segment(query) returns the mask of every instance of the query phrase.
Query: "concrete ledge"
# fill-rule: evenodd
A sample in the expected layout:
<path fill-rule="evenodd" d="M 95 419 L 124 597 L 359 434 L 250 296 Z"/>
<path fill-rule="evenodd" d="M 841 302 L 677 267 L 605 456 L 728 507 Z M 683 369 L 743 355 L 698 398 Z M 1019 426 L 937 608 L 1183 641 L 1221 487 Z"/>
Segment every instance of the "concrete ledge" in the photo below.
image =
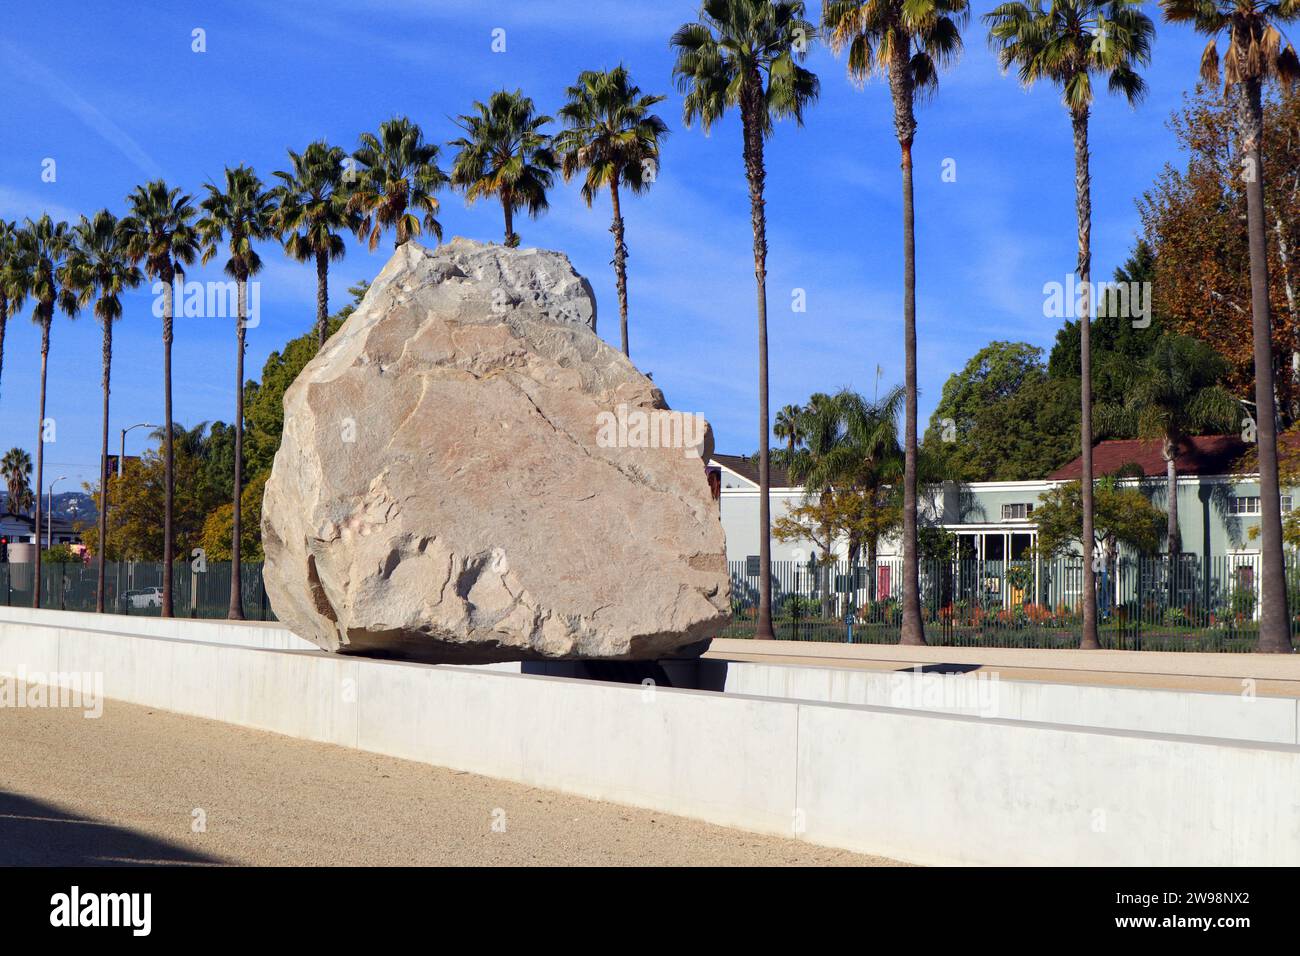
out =
<path fill-rule="evenodd" d="M 919 673 L 913 670 L 872 670 L 749 662 L 700 661 L 702 682 L 730 693 L 817 702 L 840 703 L 1067 725 L 1300 745 L 1300 702 L 1297 698 L 1005 679 L 995 667 L 961 674 Z"/>
<path fill-rule="evenodd" d="M 164 638 L 195 640 L 239 646 L 285 649 L 317 650 L 315 645 L 297 636 L 277 622 L 213 620 L 176 617 L 167 619 L 142 615 L 124 615 L 0 606 L 0 623 L 27 623 Z"/>
<path fill-rule="evenodd" d="M 757 657 L 803 663 L 825 663 L 840 666 L 887 664 L 906 666 L 918 664 L 967 664 L 998 668 L 1023 668 L 1159 675 L 1172 675 L 1284 681 L 1300 681 L 1300 654 L 1217 653 L 1103 650 L 1096 651 L 981 647 L 943 647 L 817 642 L 764 641 L 744 639 L 715 639 L 704 657 L 713 659 L 742 660 Z"/>
<path fill-rule="evenodd" d="M 67 622 L 0 622 L 0 670 L 102 672 L 106 696 L 127 701 L 755 830 L 924 863 L 1102 865 L 1300 865 L 1300 747 L 897 710 L 883 707 L 613 684 L 459 667 L 397 663 L 106 630 L 69 627 Z M 210 638 L 221 625 L 187 621 L 184 634 Z"/>

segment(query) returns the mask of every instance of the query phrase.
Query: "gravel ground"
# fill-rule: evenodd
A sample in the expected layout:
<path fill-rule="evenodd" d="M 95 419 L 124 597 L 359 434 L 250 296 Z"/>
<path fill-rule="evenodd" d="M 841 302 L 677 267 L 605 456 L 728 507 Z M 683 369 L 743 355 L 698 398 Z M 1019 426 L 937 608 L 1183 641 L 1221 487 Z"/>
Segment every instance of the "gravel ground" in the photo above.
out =
<path fill-rule="evenodd" d="M 109 700 L 100 719 L 85 719 L 79 710 L 0 708 L 0 865 L 85 865 L 141 863 L 283 865 L 892 865 L 893 861 L 776 838 L 324 744 L 319 744 Z"/>

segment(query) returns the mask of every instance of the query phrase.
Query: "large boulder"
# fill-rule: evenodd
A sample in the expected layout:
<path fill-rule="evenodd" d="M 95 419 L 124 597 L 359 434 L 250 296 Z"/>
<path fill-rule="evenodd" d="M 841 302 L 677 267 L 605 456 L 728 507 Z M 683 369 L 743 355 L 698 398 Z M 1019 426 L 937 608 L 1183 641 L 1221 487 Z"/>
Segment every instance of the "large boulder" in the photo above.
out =
<path fill-rule="evenodd" d="M 703 465 L 712 451 L 712 433 L 702 418 L 668 410 L 660 389 L 594 334 L 595 304 L 589 285 L 559 252 L 514 249 L 457 239 L 432 250 L 409 241 L 396 251 L 359 306 L 286 392 L 284 434 L 265 493 L 262 522 L 267 594 L 280 621 L 327 650 L 465 663 L 546 659 L 651 659 L 705 643 L 729 621 L 729 588 L 723 531 Z"/>

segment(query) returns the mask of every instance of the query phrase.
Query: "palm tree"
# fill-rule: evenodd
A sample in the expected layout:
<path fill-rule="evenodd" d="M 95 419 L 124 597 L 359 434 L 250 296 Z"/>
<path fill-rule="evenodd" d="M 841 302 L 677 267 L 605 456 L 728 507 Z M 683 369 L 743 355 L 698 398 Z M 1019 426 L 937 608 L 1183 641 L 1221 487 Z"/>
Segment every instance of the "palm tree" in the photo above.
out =
<path fill-rule="evenodd" d="M 904 405 L 905 395 L 903 388 L 893 388 L 879 401 L 873 402 L 846 388 L 834 395 L 814 394 L 798 417 L 798 427 L 806 446 L 788 454 L 788 467 L 791 479 L 813 494 L 823 495 L 850 493 L 873 495 L 873 503 L 879 503 L 887 475 L 896 482 L 898 475 L 893 467 L 902 457 L 898 439 L 897 418 Z M 824 617 L 829 607 L 829 566 L 828 562 L 823 569 Z M 876 540 L 868 540 L 869 560 L 874 574 Z M 859 542 L 850 543 L 851 552 Z"/>
<path fill-rule="evenodd" d="M 607 185 L 611 196 L 616 284 L 619 299 L 622 352 L 629 356 L 627 305 L 626 249 L 620 202 L 620 184 L 635 194 L 644 192 L 654 180 L 658 167 L 661 142 L 669 133 L 663 120 L 649 110 L 666 97 L 642 94 L 639 88 L 631 83 L 626 69 L 621 65 L 609 71 L 584 71 L 567 91 L 568 101 L 558 113 L 569 128 L 555 139 L 555 150 L 561 155 L 562 171 L 566 181 L 582 169 L 586 173 L 581 193 L 589 209 L 597 190 Z"/>
<path fill-rule="evenodd" d="M 449 144 L 460 148 L 452 167 L 451 182 L 464 192 L 468 205 L 483 197 L 496 197 L 502 206 L 505 224 L 505 246 L 518 247 L 520 238 L 513 228 L 514 212 L 523 209 L 534 219 L 549 207 L 546 192 L 553 185 L 554 173 L 559 167 L 550 136 L 540 130 L 553 119 L 549 116 L 535 114 L 533 101 L 519 90 L 512 93 L 502 89 L 492 94 L 487 101 L 474 103 L 475 113 L 460 116 L 456 124 L 466 133 Z"/>
<path fill-rule="evenodd" d="M 102 613 L 104 608 L 107 538 L 109 413 L 113 323 L 122 316 L 121 295 L 128 289 L 138 286 L 143 281 L 143 275 L 127 254 L 126 239 L 118 219 L 104 208 L 89 219 L 83 216 L 75 231 L 75 244 L 70 261 L 70 273 L 82 307 L 94 301 L 94 313 L 102 328 L 102 412 L 97 571 L 96 611 Z"/>
<path fill-rule="evenodd" d="M 673 70 L 679 88 L 685 95 L 682 115 L 687 126 L 698 119 L 706 133 L 731 106 L 739 109 L 743 133 L 743 153 L 750 198 L 757 299 L 759 387 L 759 500 L 760 598 L 756 638 L 772 640 L 771 609 L 770 509 L 767 317 L 766 299 L 765 140 L 772 133 L 775 119 L 789 117 L 802 126 L 803 111 L 818 97 L 818 78 L 801 65 L 815 29 L 805 18 L 802 0 L 703 0 L 698 21 L 681 25 L 670 40 L 678 55 Z"/>
<path fill-rule="evenodd" d="M 275 190 L 276 209 L 274 227 L 281 236 L 286 253 L 299 262 L 315 261 L 317 278 L 316 327 L 319 347 L 323 348 L 327 335 L 328 309 L 328 262 L 341 260 L 347 252 L 342 232 L 357 233 L 361 227 L 361 214 L 349 206 L 351 189 L 345 168 L 346 155 L 342 148 L 322 141 L 311 142 L 301 154 L 288 150 L 291 170 L 273 173 L 282 182 Z"/>
<path fill-rule="evenodd" d="M 1247 229 L 1252 297 L 1252 328 L 1255 374 L 1255 394 L 1261 502 L 1261 542 L 1262 582 L 1260 628 L 1257 649 L 1262 652 L 1287 652 L 1291 650 L 1283 553 L 1276 439 L 1276 411 L 1272 357 L 1268 267 L 1264 212 L 1263 117 L 1262 88 L 1269 79 L 1292 83 L 1300 76 L 1300 61 L 1293 46 L 1283 40 L 1282 25 L 1300 20 L 1300 5 L 1293 0 L 1162 0 L 1166 22 L 1190 22 L 1196 31 L 1211 37 L 1202 55 L 1200 75 L 1204 83 L 1217 83 L 1220 77 L 1218 39 L 1224 34 L 1227 44 L 1223 59 L 1225 87 L 1236 89 L 1238 143 L 1247 202 Z"/>
<path fill-rule="evenodd" d="M 835 53 L 848 49 L 847 69 L 852 80 L 861 83 L 874 72 L 888 77 L 893 103 L 896 136 L 900 146 L 903 187 L 905 389 L 902 644 L 925 644 L 920 605 L 917 506 L 918 469 L 915 289 L 915 214 L 913 196 L 912 147 L 916 131 L 915 98 L 934 94 L 940 69 L 954 60 L 962 48 L 960 29 L 968 17 L 968 0 L 830 0 L 823 6 L 823 24 Z"/>
<path fill-rule="evenodd" d="M 425 141 L 421 127 L 401 116 L 382 122 L 377 133 L 363 133 L 353 156 L 361 168 L 348 202 L 348 211 L 361 214 L 357 235 L 368 240 L 370 251 L 376 249 L 384 228 L 395 229 L 395 248 L 428 230 L 441 242 L 442 230 L 436 216 L 440 205 L 434 194 L 446 184 L 447 176 L 437 164 L 439 146 Z"/>
<path fill-rule="evenodd" d="M 16 249 L 15 245 L 16 231 L 15 223 L 0 219 L 0 373 L 3 368 L 3 351 L 6 328 L 10 312 L 10 299 L 7 289 L 12 277 L 11 272 L 16 260 Z"/>
<path fill-rule="evenodd" d="M 177 275 L 184 276 L 184 266 L 193 263 L 199 251 L 199 237 L 194 224 L 195 210 L 192 197 L 158 179 L 139 187 L 127 198 L 132 213 L 121 222 L 132 262 L 143 263 L 144 273 L 162 286 L 163 304 L 163 321 L 162 325 L 165 426 L 164 455 L 164 529 L 162 617 L 173 616 L 172 586 L 174 550 L 174 453 L 172 435 L 172 391 L 171 358 L 173 338 L 174 298 L 173 283 Z"/>
<path fill-rule="evenodd" d="M 32 492 L 30 482 L 32 470 L 32 462 L 30 454 L 15 446 L 5 453 L 0 462 L 0 476 L 5 482 L 8 496 L 7 503 L 8 511 L 19 516 L 32 507 Z"/>
<path fill-rule="evenodd" d="M 803 429 L 801 422 L 804 410 L 801 406 L 786 404 L 776 414 L 773 426 L 773 433 L 778 439 L 786 442 L 788 446 L 785 450 L 787 458 L 793 456 L 796 445 L 803 441 Z"/>
<path fill-rule="evenodd" d="M 236 413 L 234 419 L 234 462 L 233 471 L 232 556 L 228 618 L 235 620 L 243 620 L 241 566 L 241 499 L 242 491 L 244 403 L 244 366 L 247 310 L 247 290 L 249 278 L 261 271 L 262 262 L 253 242 L 273 237 L 274 199 L 251 168 L 242 165 L 226 169 L 222 186 L 207 183 L 208 196 L 200 203 L 205 215 L 196 225 L 204 243 L 203 262 L 207 262 L 217 254 L 218 244 L 225 241 L 229 255 L 224 271 L 237 282 L 238 294 L 236 381 Z"/>
<path fill-rule="evenodd" d="M 1150 18 L 1140 11 L 1140 0 L 1052 0 L 1044 7 L 1043 0 L 1003 3 L 984 17 L 991 27 L 989 37 L 1004 70 L 1016 65 L 1020 80 L 1028 86 L 1041 79 L 1060 85 L 1073 127 L 1078 238 L 1076 275 L 1081 289 L 1080 342 L 1081 376 L 1081 484 L 1083 519 L 1083 630 L 1080 647 L 1084 649 L 1098 649 L 1093 523 L 1094 519 L 1092 458 L 1093 432 L 1090 328 L 1093 310 L 1090 281 L 1091 253 L 1091 188 L 1088 137 L 1089 118 L 1093 100 L 1092 75 L 1106 75 L 1109 89 L 1135 104 L 1145 94 L 1146 84 L 1134 68 L 1148 63 L 1154 28 Z"/>
<path fill-rule="evenodd" d="M 41 560 L 40 535 L 42 520 L 43 447 L 45 442 L 46 416 L 46 385 L 51 326 L 56 309 L 73 318 L 77 313 L 79 306 L 68 275 L 69 257 L 73 247 L 72 234 L 67 222 L 54 222 L 47 213 L 35 221 L 28 218 L 16 237 L 16 264 L 9 290 L 13 309 L 18 310 L 28 297 L 33 301 L 33 320 L 41 327 L 41 360 L 34 504 L 35 529 L 33 607 L 39 608 L 41 597 Z"/>
<path fill-rule="evenodd" d="M 1121 430 L 1148 440 L 1160 440 L 1166 468 L 1168 511 L 1167 538 L 1171 559 L 1181 552 L 1177 499 L 1176 459 L 1190 436 L 1233 429 L 1240 419 L 1240 404 L 1220 383 L 1229 369 L 1226 360 L 1207 344 L 1191 336 L 1170 334 L 1158 340 L 1150 356 L 1133 368 L 1124 385 L 1125 401 L 1121 407 L 1098 406 L 1098 417 L 1110 431 Z"/>

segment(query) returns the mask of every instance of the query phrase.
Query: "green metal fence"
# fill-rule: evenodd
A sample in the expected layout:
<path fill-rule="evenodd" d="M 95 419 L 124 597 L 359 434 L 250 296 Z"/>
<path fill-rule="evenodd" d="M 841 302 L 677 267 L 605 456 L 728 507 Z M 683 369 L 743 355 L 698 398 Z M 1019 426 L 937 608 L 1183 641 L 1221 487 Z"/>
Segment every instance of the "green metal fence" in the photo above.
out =
<path fill-rule="evenodd" d="M 1259 555 L 1241 554 L 1204 559 L 1186 554 L 1173 564 L 1167 557 L 1122 557 L 1098 571 L 1099 639 L 1104 648 L 1251 652 L 1257 639 L 1260 586 Z M 1081 625 L 1082 563 L 1077 557 L 1054 560 L 923 562 L 920 574 L 922 612 L 928 643 L 935 645 L 1049 648 L 1078 647 Z M 875 562 L 772 562 L 773 626 L 779 640 L 897 643 L 900 635 L 902 559 L 892 558 Z M 230 562 L 209 562 L 202 571 L 178 561 L 173 570 L 173 606 L 177 617 L 226 618 L 229 607 Z M 106 612 L 158 616 L 163 564 L 154 562 L 110 562 L 106 570 Z M 75 563 L 42 565 L 42 606 L 53 609 L 94 611 L 98 568 Z M 758 598 L 756 561 L 730 564 L 733 620 L 724 637 L 753 637 Z M 246 619 L 275 620 L 262 582 L 262 563 L 243 563 L 241 581 Z M 0 563 L 0 601 L 17 607 L 32 605 L 32 565 Z M 1300 637 L 1300 564 L 1288 554 L 1287 579 L 1292 638 Z"/>
<path fill-rule="evenodd" d="M 1098 570 L 1099 638 L 1103 648 L 1251 652 L 1257 639 L 1260 596 L 1259 555 L 1241 554 L 1204 559 L 1186 554 L 1173 563 L 1168 557 L 1123 557 Z M 923 562 L 920 571 L 921 604 L 927 642 L 933 645 L 1050 648 L 1078 647 L 1081 629 L 1082 562 L 1078 557 L 1053 560 Z M 873 569 L 864 562 L 772 562 L 773 628 L 779 640 L 895 643 L 900 639 L 902 562 L 895 558 L 877 561 Z M 734 620 L 724 637 L 754 636 L 759 580 L 755 561 L 730 563 Z M 1288 555 L 1288 593 L 1293 641 L 1300 630 L 1300 566 Z"/>
<path fill-rule="evenodd" d="M 177 562 L 173 569 L 173 610 L 176 617 L 226 618 L 229 610 L 231 562 L 209 562 L 200 571 L 189 562 Z M 162 562 L 110 562 L 106 565 L 105 612 L 150 616 L 161 616 Z M 96 605 L 97 565 L 92 563 L 41 563 L 41 601 L 44 608 L 94 612 Z M 261 561 L 241 564 L 241 587 L 245 619 L 275 620 L 263 586 Z M 9 605 L 31 607 L 33 595 L 33 566 L 29 564 L 0 563 L 0 600 Z"/>

